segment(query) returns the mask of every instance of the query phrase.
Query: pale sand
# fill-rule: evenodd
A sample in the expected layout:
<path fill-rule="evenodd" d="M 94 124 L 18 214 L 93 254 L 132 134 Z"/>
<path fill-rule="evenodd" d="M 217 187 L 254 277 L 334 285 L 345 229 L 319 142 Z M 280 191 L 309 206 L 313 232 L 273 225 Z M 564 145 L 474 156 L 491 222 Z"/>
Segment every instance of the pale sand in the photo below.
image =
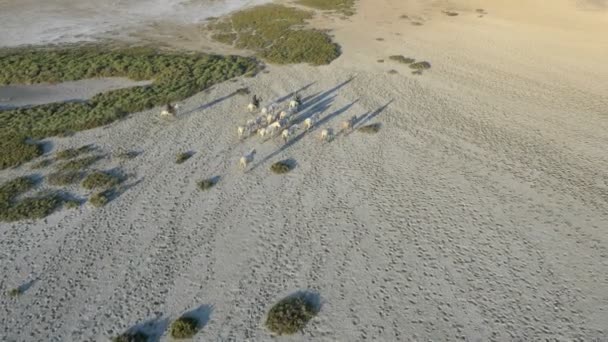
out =
<path fill-rule="evenodd" d="M 130 148 L 143 153 L 129 162 L 106 158 L 99 168 L 122 167 L 130 176 L 130 188 L 101 210 L 86 206 L 74 211 L 63 210 L 42 221 L 0 225 L 1 290 L 37 279 L 18 300 L 0 297 L 0 335 L 15 341 L 102 341 L 131 326 L 157 317 L 159 330 L 183 312 L 199 307 L 209 319 L 195 341 L 272 341 L 262 322 L 271 304 L 299 289 L 318 292 L 322 309 L 301 334 L 280 339 L 288 341 L 451 341 L 461 339 L 472 341 L 600 341 L 608 337 L 608 249 L 608 81 L 608 38 L 596 29 L 606 22 L 606 12 L 579 9 L 567 1 L 553 1 L 538 21 L 530 14 L 542 1 L 517 1 L 517 11 L 498 0 L 482 2 L 488 14 L 479 19 L 472 1 L 438 1 L 426 6 L 425 1 L 361 0 L 359 14 L 346 21 L 322 17 L 315 24 L 332 29 L 345 54 L 329 66 L 314 68 L 306 66 L 269 67 L 270 73 L 221 84 L 184 102 L 180 115 L 173 121 L 160 120 L 157 110 L 135 114 L 126 120 L 63 139 L 48 139 L 57 150 L 95 142 L 106 153 Z M 244 110 L 248 99 L 230 93 L 245 85 L 265 99 L 282 97 L 303 86 L 307 114 L 320 111 L 323 123 L 316 129 L 285 146 L 277 140 L 262 143 L 257 137 L 239 143 L 235 128 L 250 116 Z M 384 125 L 377 135 L 349 134 L 323 145 L 317 138 L 321 128 L 338 128 L 341 120 L 366 113 Z M 375 62 L 394 53 L 431 61 L 433 68 L 415 77 L 405 65 Z M 289 157 L 298 165 L 288 176 L 270 174 L 270 163 Z M 255 161 L 246 174 L 237 169 L 238 158 L 252 148 L 259 150 Z M 204 193 L 195 188 L 198 179 L 221 176 L 216 187 Z M 196 152 L 189 162 L 176 166 L 175 154 L 189 150 Z M 1 172 L 2 180 L 32 172 L 23 167 Z M 423 25 L 414 27 L 402 14 L 417 18 Z M 460 15 L 448 18 L 441 10 L 456 10 Z M 561 18 L 571 23 L 560 27 Z"/>

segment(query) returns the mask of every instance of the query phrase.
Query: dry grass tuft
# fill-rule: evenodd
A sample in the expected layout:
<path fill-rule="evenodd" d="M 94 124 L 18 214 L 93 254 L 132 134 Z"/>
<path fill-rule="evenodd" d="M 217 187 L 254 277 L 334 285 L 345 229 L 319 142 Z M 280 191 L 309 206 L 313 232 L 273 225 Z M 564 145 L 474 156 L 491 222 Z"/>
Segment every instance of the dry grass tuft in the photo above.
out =
<path fill-rule="evenodd" d="M 198 325 L 198 320 L 194 318 L 190 317 L 182 317 L 173 322 L 171 326 L 171 336 L 176 339 L 184 339 L 193 337 L 196 334 Z"/>
<path fill-rule="evenodd" d="M 369 124 L 358 128 L 357 130 L 360 132 L 370 134 L 374 134 L 380 131 L 381 125 L 380 123 L 375 123 L 373 124 Z"/>

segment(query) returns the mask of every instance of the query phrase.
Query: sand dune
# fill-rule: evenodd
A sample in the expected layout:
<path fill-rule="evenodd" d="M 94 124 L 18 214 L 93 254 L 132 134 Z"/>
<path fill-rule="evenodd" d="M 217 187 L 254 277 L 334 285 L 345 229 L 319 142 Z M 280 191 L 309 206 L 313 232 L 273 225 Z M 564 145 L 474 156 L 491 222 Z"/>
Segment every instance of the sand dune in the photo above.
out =
<path fill-rule="evenodd" d="M 608 212 L 608 91 L 607 38 L 598 30 L 606 21 L 606 11 L 581 7 L 576 1 L 510 1 L 436 1 L 360 0 L 358 14 L 346 21 L 323 15 L 314 24 L 332 29 L 345 54 L 329 66 L 270 66 L 267 73 L 222 84 L 185 101 L 175 121 L 160 120 L 157 110 L 135 114 L 123 121 L 68 137 L 47 140 L 56 150 L 95 143 L 105 154 L 120 150 L 141 150 L 139 157 L 127 161 L 107 157 L 98 166 L 104 169 L 119 167 L 130 176 L 127 190 L 101 210 L 85 206 L 75 211 L 61 211 L 42 221 L 0 225 L 0 265 L 3 289 L 34 281 L 18 300 L 0 297 L 0 335 L 16 341 L 100 341 L 150 319 L 160 331 L 182 312 L 201 307 L 209 319 L 196 341 L 273 341 L 262 322 L 272 303 L 298 290 L 317 292 L 323 307 L 301 334 L 280 339 L 290 341 L 541 341 L 589 341 L 607 338 Z M 302 117 L 320 113 L 320 126 L 283 144 L 279 138 L 264 142 L 255 137 L 239 142 L 235 128 L 251 116 L 244 109 L 249 99 L 232 93 L 244 85 L 265 99 L 286 99 L 298 88 L 305 99 Z M 339 128 L 340 122 L 353 115 L 363 119 L 357 124 L 382 123 L 382 129 L 375 136 L 354 132 L 324 144 L 317 139 L 321 128 Z M 393 53 L 429 61 L 433 68 L 416 77 L 408 67 L 387 60 Z M 298 164 L 290 174 L 279 176 L 268 171 L 272 162 L 291 158 Z M 238 157 L 255 147 L 259 153 L 245 174 L 237 168 Z M 196 189 L 196 181 L 219 175 L 219 183 L 206 193 Z M 1 172 L 2 180 L 32 172 L 23 167 Z M 189 150 L 195 153 L 185 164 L 174 164 L 176 153 Z M 457 17 L 444 15 L 445 10 L 458 12 Z"/>

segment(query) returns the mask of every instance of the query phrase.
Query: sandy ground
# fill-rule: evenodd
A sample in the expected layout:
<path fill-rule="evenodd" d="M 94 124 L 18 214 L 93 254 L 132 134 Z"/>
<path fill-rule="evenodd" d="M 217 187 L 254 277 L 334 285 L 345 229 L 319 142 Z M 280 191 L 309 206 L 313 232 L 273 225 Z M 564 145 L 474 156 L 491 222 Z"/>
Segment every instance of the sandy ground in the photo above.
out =
<path fill-rule="evenodd" d="M 345 54 L 329 66 L 314 68 L 306 66 L 269 67 L 268 73 L 221 84 L 184 102 L 179 117 L 171 121 L 160 120 L 157 111 L 139 113 L 109 126 L 47 141 L 56 150 L 93 143 L 107 156 L 97 167 L 104 169 L 121 168 L 129 177 L 126 190 L 105 207 L 61 211 L 42 221 L 0 224 L 0 287 L 3 291 L 21 285 L 28 289 L 18 300 L 0 296 L 0 335 L 7 341 L 102 341 L 128 328 L 148 322 L 147 329 L 161 331 L 183 312 L 193 310 L 206 324 L 195 341 L 272 341 L 262 322 L 272 303 L 296 291 L 308 291 L 318 298 L 322 309 L 301 334 L 280 339 L 288 341 L 606 341 L 608 309 L 608 111 L 608 38 L 596 29 L 607 23 L 606 11 L 571 1 L 554 1 L 542 16 L 533 13 L 542 1 L 513 1 L 513 8 L 497 1 L 441 1 L 361 0 L 358 15 L 346 21 L 322 15 L 314 24 L 332 29 Z M 240 143 L 235 128 L 251 116 L 243 110 L 249 100 L 231 93 L 245 85 L 265 99 L 285 99 L 297 88 L 305 98 L 303 117 L 320 112 L 320 126 L 283 144 L 279 139 L 263 142 L 255 136 Z M 359 125 L 378 122 L 383 126 L 377 135 L 343 134 L 330 143 L 319 142 L 320 128 L 339 128 L 340 122 L 353 115 L 360 117 Z M 389 62 L 377 63 L 393 53 L 430 61 L 434 67 L 420 76 L 411 75 L 407 67 Z M 291 157 L 298 165 L 289 175 L 278 176 L 269 172 L 270 163 Z M 245 174 L 237 168 L 238 157 L 255 147 L 259 153 Z M 221 177 L 215 188 L 203 193 L 195 187 L 198 179 Z M 2 181 L 21 174 L 46 174 L 23 167 L 1 172 Z M 113 151 L 140 150 L 138 158 L 126 161 L 111 157 Z M 173 163 L 176 153 L 193 150 L 194 156 L 182 165 Z M 445 16 L 442 10 L 458 11 L 458 16 Z M 80 188 L 71 191 L 85 197 Z"/>

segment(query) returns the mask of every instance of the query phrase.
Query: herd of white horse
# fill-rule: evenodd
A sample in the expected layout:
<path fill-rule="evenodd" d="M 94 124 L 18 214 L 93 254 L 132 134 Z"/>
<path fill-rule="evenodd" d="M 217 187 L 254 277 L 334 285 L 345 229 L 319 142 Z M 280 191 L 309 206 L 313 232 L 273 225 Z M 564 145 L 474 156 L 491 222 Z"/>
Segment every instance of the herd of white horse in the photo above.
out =
<path fill-rule="evenodd" d="M 247 106 L 248 113 L 257 114 L 255 118 L 247 120 L 245 124 L 237 127 L 238 138 L 242 140 L 257 134 L 262 139 L 267 140 L 275 137 L 280 136 L 285 144 L 302 128 L 307 132 L 319 123 L 319 114 L 315 113 L 301 121 L 300 111 L 302 104 L 301 98 L 297 92 L 289 102 L 287 108 L 282 108 L 278 103 L 274 102 L 265 107 L 260 108 L 261 99 L 254 95 L 251 102 Z M 254 159 L 256 152 L 255 148 L 239 159 L 239 166 L 244 170 Z M 178 105 L 168 103 L 161 112 L 161 117 L 173 117 L 177 114 Z M 357 116 L 354 116 L 342 122 L 340 127 L 343 132 L 347 132 L 352 131 L 354 125 L 357 120 Z M 329 128 L 321 129 L 319 137 L 321 141 L 327 142 L 333 138 L 334 134 L 333 130 Z"/>

